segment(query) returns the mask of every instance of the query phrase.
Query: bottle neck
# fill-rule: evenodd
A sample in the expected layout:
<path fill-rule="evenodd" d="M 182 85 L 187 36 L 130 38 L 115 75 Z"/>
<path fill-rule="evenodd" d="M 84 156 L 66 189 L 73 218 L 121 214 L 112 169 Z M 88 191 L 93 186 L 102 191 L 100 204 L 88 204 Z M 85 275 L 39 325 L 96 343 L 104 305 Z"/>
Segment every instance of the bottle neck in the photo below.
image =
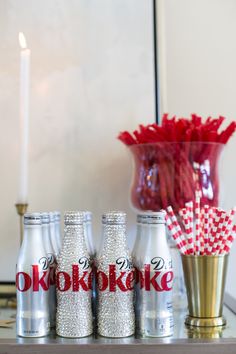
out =
<path fill-rule="evenodd" d="M 50 234 L 51 238 L 55 238 L 55 222 L 50 222 L 49 225 Z"/>
<path fill-rule="evenodd" d="M 55 221 L 54 225 L 56 234 L 60 236 L 61 230 L 61 226 L 60 221 Z"/>
<path fill-rule="evenodd" d="M 158 232 L 166 234 L 166 227 L 164 223 L 162 224 L 150 224 L 142 223 L 144 224 L 140 224 L 141 231 L 142 230 L 150 230 L 150 236 L 151 238 L 152 234 L 158 230 Z"/>
<path fill-rule="evenodd" d="M 135 240 L 132 251 L 132 255 L 135 254 L 136 250 L 139 245 L 141 239 L 142 225 L 141 223 L 137 223 L 136 226 L 136 233 Z"/>
<path fill-rule="evenodd" d="M 66 225 L 64 230 L 64 234 L 63 251 L 72 250 L 74 249 L 75 251 L 77 250 L 86 249 L 84 233 L 84 226 L 80 224 L 81 225 Z"/>
<path fill-rule="evenodd" d="M 42 225 L 24 225 L 24 236 L 22 246 L 21 248 L 23 252 L 26 252 L 25 248 L 36 249 L 37 249 L 44 252 L 45 254 L 45 249 L 43 241 L 42 229 Z"/>
<path fill-rule="evenodd" d="M 126 224 L 111 224 L 113 225 L 107 224 L 103 224 L 103 240 L 104 238 L 103 247 L 103 251 L 107 253 L 111 251 L 114 252 L 114 249 L 123 249 L 127 248 Z"/>
<path fill-rule="evenodd" d="M 55 256 L 57 257 L 59 253 L 59 249 L 57 240 L 57 236 L 55 230 L 55 222 L 53 221 L 49 223 L 49 231 L 51 243 L 54 251 Z"/>
<path fill-rule="evenodd" d="M 92 258 L 96 257 L 95 256 L 95 250 L 94 243 L 92 235 L 92 225 L 90 221 L 88 221 L 84 223 L 85 239 L 85 240 L 87 247 L 89 253 Z"/>
<path fill-rule="evenodd" d="M 161 245 L 167 245 L 166 228 L 165 224 L 164 223 L 162 224 L 141 224 L 140 227 L 139 234 L 140 239 L 145 240 L 148 242 L 152 242 L 154 243 L 158 241 L 158 243 L 160 246 L 161 248 Z"/>
<path fill-rule="evenodd" d="M 46 254 L 47 253 L 55 254 L 54 253 L 54 251 L 50 236 L 49 224 L 45 224 L 47 223 L 43 224 L 42 225 L 42 229 L 43 241 L 45 245 Z"/>
<path fill-rule="evenodd" d="M 46 242 L 48 242 L 50 239 L 49 224 L 42 224 L 42 228 L 43 240 Z"/>
<path fill-rule="evenodd" d="M 36 240 L 42 241 L 42 225 L 24 225 L 24 240 L 31 241 L 29 240 L 33 239 L 35 243 L 35 239 Z"/>

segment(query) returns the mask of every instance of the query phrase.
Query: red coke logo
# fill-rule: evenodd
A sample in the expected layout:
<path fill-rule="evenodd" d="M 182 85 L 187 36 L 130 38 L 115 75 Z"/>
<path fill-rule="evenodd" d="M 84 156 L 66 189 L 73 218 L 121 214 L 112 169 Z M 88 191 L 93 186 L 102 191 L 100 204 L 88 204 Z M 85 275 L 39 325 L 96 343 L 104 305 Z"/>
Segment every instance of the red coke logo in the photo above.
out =
<path fill-rule="evenodd" d="M 73 292 L 84 291 L 88 291 L 92 289 L 92 280 L 93 274 L 90 267 L 90 259 L 85 256 L 80 258 L 79 257 L 78 264 L 74 264 L 71 269 L 71 273 L 62 270 L 58 270 L 56 273 L 56 287 L 58 291 L 65 292 L 69 290 Z"/>
<path fill-rule="evenodd" d="M 90 270 L 89 258 L 83 257 L 79 259 L 78 264 L 72 265 L 72 270 L 70 274 L 65 271 L 60 271 L 56 273 L 56 286 L 59 291 L 64 292 L 70 290 L 74 292 L 81 291 L 88 291 L 92 289 L 92 279 L 94 275 L 99 291 L 106 291 L 115 292 L 118 290 L 125 292 L 133 290 L 134 286 L 135 274 L 131 263 L 128 259 L 124 257 L 120 257 L 116 260 L 116 264 L 112 264 L 108 266 L 108 270 L 109 271 L 105 272 L 93 266 L 93 271 Z"/>
<path fill-rule="evenodd" d="M 103 291 L 107 290 L 111 292 L 116 292 L 114 291 L 120 290 L 123 292 L 125 292 L 133 290 L 134 286 L 135 274 L 134 270 L 130 270 L 120 271 L 117 272 L 116 265 L 109 265 L 108 270 L 108 272 L 106 273 L 100 270 L 95 269 L 95 277 L 98 288 L 99 291 Z"/>
<path fill-rule="evenodd" d="M 136 278 L 135 276 L 137 286 L 140 286 L 140 289 L 143 289 L 147 291 L 151 291 L 153 289 L 158 292 L 167 291 L 168 291 L 172 290 L 173 282 L 174 275 L 172 270 L 166 271 L 151 271 L 151 268 L 150 264 L 145 264 L 144 268 L 144 272 L 137 269 L 136 270 Z"/>
<path fill-rule="evenodd" d="M 77 292 L 82 290 L 84 291 L 88 291 L 92 289 L 92 278 L 93 274 L 92 271 L 86 270 L 80 273 L 80 269 L 78 264 L 74 264 L 76 265 L 72 265 L 72 270 L 71 274 L 68 273 L 64 271 L 60 271 L 56 272 L 56 287 L 59 291 L 64 292 L 71 290 L 74 292 Z"/>
<path fill-rule="evenodd" d="M 50 274 L 48 269 L 46 270 L 40 270 L 38 265 L 32 265 L 32 278 L 28 273 L 24 272 L 18 272 L 16 275 L 16 286 L 17 290 L 21 292 L 25 292 L 31 289 L 32 289 L 33 292 L 38 292 L 41 288 L 41 290 L 48 291 L 49 290 L 50 282 Z"/>
<path fill-rule="evenodd" d="M 118 290 L 125 292 L 132 290 L 134 287 L 134 283 L 135 275 L 134 271 L 128 271 L 117 272 L 116 265 L 109 265 L 108 273 L 98 270 L 94 267 L 93 271 L 84 270 L 86 271 L 81 272 L 78 265 L 72 265 L 72 270 L 71 274 L 64 271 L 56 272 L 56 286 L 59 291 L 64 292 L 70 290 L 74 292 L 81 291 L 88 291 L 92 289 L 92 279 L 94 275 L 98 286 L 99 291 L 103 291 L 107 290 L 111 292 L 114 292 Z"/>
<path fill-rule="evenodd" d="M 136 268 L 136 275 L 135 277 L 137 286 L 146 291 L 156 290 L 157 292 L 168 291 L 172 290 L 173 285 L 173 281 L 174 275 L 172 269 L 172 263 L 171 259 L 166 261 L 161 257 L 155 257 L 151 259 L 150 264 L 144 264 L 144 272 Z"/>
<path fill-rule="evenodd" d="M 32 271 L 30 275 L 25 272 L 18 272 L 16 276 L 16 288 L 21 292 L 25 292 L 29 290 L 36 292 L 42 290 L 47 291 L 50 285 L 55 282 L 57 290 L 61 292 L 72 291 L 72 292 L 89 291 L 92 289 L 92 280 L 94 275 L 95 277 L 98 289 L 101 292 L 105 291 L 114 292 L 119 291 L 126 292 L 134 290 L 134 283 L 142 289 L 146 291 L 150 291 L 153 289 L 158 292 L 169 291 L 172 289 L 173 279 L 173 271 L 170 269 L 166 269 L 165 262 L 160 258 L 156 257 L 151 260 L 150 264 L 145 264 L 144 271 L 136 269 L 134 270 L 131 263 L 127 258 L 121 257 L 116 260 L 116 264 L 109 264 L 107 272 L 101 270 L 94 267 L 93 271 L 91 271 L 89 260 L 85 257 L 81 257 L 78 262 L 78 264 L 72 264 L 70 273 L 59 269 L 56 273 L 55 280 L 52 281 L 52 267 L 47 268 L 48 264 L 44 259 L 40 262 L 41 268 L 40 270 L 38 265 L 32 265 Z"/>

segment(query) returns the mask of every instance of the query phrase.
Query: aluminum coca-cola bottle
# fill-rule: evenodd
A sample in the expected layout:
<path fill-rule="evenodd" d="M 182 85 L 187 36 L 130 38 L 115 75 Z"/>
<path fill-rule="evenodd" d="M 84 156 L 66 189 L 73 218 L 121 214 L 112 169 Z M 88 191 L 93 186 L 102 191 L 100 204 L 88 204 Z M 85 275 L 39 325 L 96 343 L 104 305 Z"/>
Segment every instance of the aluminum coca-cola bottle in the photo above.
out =
<path fill-rule="evenodd" d="M 67 212 L 64 219 L 65 225 L 64 242 L 57 262 L 56 277 L 57 300 L 56 329 L 57 334 L 63 337 L 77 338 L 92 335 L 93 329 L 92 307 L 91 300 L 92 274 L 89 256 L 85 242 L 84 231 L 84 212 Z"/>
<path fill-rule="evenodd" d="M 107 337 L 127 337 L 133 335 L 135 330 L 134 302 L 134 271 L 131 260 L 131 256 L 127 245 L 126 232 L 126 214 L 122 212 L 110 212 L 103 215 L 102 219 L 103 225 L 103 234 L 104 240 L 103 247 L 99 256 L 96 261 L 97 270 L 96 277 L 98 293 L 97 326 L 98 334 Z"/>
<path fill-rule="evenodd" d="M 140 255 L 139 248 L 141 245 L 141 240 L 143 228 L 142 227 L 142 217 L 141 215 L 137 215 L 136 232 L 136 236 L 134 244 L 131 255 L 132 257 L 132 261 L 135 257 L 137 263 L 137 256 Z"/>
<path fill-rule="evenodd" d="M 61 228 L 61 213 L 58 211 L 54 211 L 53 214 L 54 212 L 55 224 L 55 230 L 56 238 L 58 246 L 59 251 L 60 251 L 62 243 Z"/>
<path fill-rule="evenodd" d="M 16 286 L 17 300 L 16 331 L 18 336 L 27 337 L 39 337 L 46 336 L 49 332 L 50 328 L 49 311 L 49 282 L 50 282 L 48 261 L 42 235 L 42 223 L 40 213 L 29 213 L 24 215 L 24 236 L 22 245 L 18 257 L 16 269 Z"/>
<path fill-rule="evenodd" d="M 135 300 L 136 326 L 137 334 L 142 336 L 159 337 L 169 336 L 173 334 L 173 320 L 172 297 L 173 274 L 172 261 L 169 248 L 167 243 L 165 219 L 165 212 L 152 212 L 137 216 L 138 227 L 136 247 L 133 252 L 133 260 L 136 271 Z"/>
<path fill-rule="evenodd" d="M 58 256 L 60 251 L 60 241 L 58 239 L 58 234 L 56 233 L 55 216 L 54 212 L 49 212 L 49 216 L 50 220 L 49 227 L 50 237 L 56 259 L 57 259 Z"/>
<path fill-rule="evenodd" d="M 50 234 L 50 227 L 49 225 L 50 221 L 49 217 L 49 213 L 46 212 L 42 213 L 41 212 L 42 226 L 43 240 L 45 248 L 46 254 L 48 260 L 50 276 L 49 298 L 49 303 L 50 323 L 51 327 L 55 327 L 56 319 L 56 294 L 55 277 L 56 263 L 56 259 L 51 241 Z"/>

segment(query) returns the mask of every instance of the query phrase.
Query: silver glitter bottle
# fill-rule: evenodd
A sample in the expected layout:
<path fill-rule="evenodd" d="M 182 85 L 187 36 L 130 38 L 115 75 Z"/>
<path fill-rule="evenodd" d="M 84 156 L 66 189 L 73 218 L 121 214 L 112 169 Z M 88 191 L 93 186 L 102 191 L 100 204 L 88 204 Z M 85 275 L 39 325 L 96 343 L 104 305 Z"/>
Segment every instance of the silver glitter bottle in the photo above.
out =
<path fill-rule="evenodd" d="M 58 263 L 56 271 L 57 301 L 56 328 L 57 334 L 63 337 L 79 338 L 91 335 L 93 331 L 93 324 L 91 300 L 92 274 L 89 257 L 84 236 L 84 228 L 83 224 L 84 220 L 84 212 L 67 212 L 65 215 L 65 230 L 63 246 L 58 259 Z"/>
<path fill-rule="evenodd" d="M 92 227 L 92 213 L 89 211 L 84 211 L 84 219 L 85 237 L 85 241 L 87 246 L 88 252 L 91 258 L 93 259 L 95 255 L 95 247 L 93 238 Z"/>
<path fill-rule="evenodd" d="M 94 321 L 95 321 L 96 314 L 96 310 L 97 294 L 95 278 L 94 273 L 94 269 L 95 251 L 95 247 L 93 238 L 92 227 L 92 212 L 88 211 L 84 211 L 84 224 L 85 244 L 86 244 L 91 263 L 91 267 L 93 271 L 92 284 L 92 310 Z"/>
<path fill-rule="evenodd" d="M 134 301 L 134 293 L 133 289 L 134 285 L 134 273 L 130 253 L 128 249 L 126 237 L 126 214 L 122 212 L 110 212 L 103 215 L 102 219 L 103 225 L 103 235 L 104 239 L 103 248 L 96 262 L 97 269 L 96 274 L 98 293 L 97 324 L 98 334 L 107 337 L 127 337 L 133 335 L 135 330 Z"/>

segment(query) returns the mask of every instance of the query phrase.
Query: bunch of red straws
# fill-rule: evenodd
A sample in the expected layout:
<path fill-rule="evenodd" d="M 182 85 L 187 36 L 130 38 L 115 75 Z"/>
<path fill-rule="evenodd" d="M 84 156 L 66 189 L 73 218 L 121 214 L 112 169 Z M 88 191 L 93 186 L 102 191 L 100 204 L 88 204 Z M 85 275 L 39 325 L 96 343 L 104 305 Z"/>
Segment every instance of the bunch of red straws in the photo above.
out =
<path fill-rule="evenodd" d="M 180 209 L 179 213 L 183 226 L 183 230 L 178 222 L 171 206 L 167 207 L 166 219 L 168 228 L 179 249 L 182 254 L 191 255 L 216 255 L 229 253 L 233 241 L 235 237 L 236 229 L 236 224 L 233 224 L 233 219 L 236 211 L 236 207 L 227 212 L 220 208 L 212 207 L 212 208 L 206 205 L 200 210 L 200 197 L 198 191 L 196 194 L 195 211 L 193 207 L 193 202 L 189 202 L 185 204 L 185 208 Z"/>
<path fill-rule="evenodd" d="M 232 121 L 226 129 L 219 132 L 221 126 L 225 119 L 224 117 L 220 116 L 217 118 L 208 117 L 204 123 L 203 118 L 192 113 L 191 119 L 185 118 L 178 118 L 174 117 L 169 120 L 168 114 L 164 114 L 163 116 L 161 125 L 154 124 L 150 124 L 146 126 L 142 125 L 139 125 L 139 130 L 135 130 L 132 134 L 126 131 L 120 133 L 118 137 L 125 145 L 144 144 L 163 142 L 214 142 L 226 144 L 236 129 L 236 122 Z"/>

